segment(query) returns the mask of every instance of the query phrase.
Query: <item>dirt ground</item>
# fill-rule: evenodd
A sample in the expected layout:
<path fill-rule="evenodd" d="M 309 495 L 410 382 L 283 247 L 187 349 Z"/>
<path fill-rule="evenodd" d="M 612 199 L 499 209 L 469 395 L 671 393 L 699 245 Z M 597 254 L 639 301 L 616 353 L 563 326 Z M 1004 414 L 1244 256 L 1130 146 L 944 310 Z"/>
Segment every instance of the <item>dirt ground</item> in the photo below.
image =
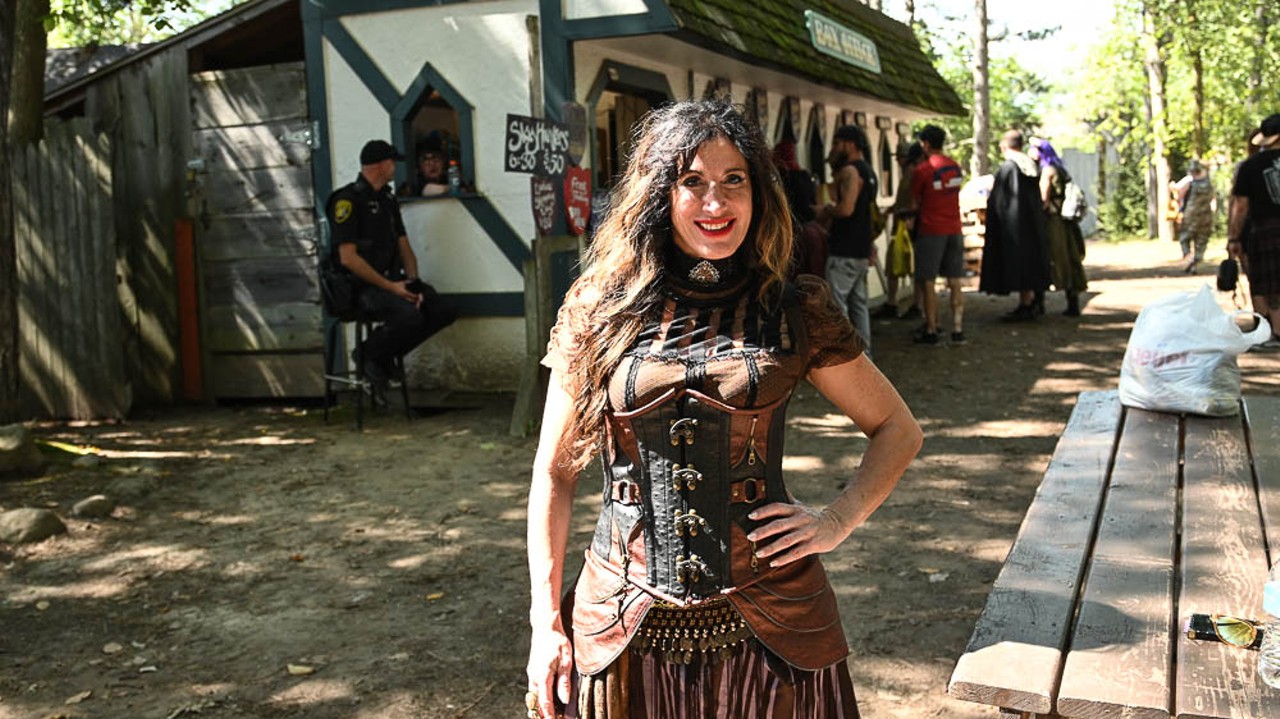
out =
<path fill-rule="evenodd" d="M 414 418 L 380 414 L 357 434 L 348 409 L 326 426 L 317 407 L 184 408 L 144 414 L 116 425 L 38 425 L 40 438 L 97 449 L 104 459 L 96 469 L 73 469 L 65 455 L 40 479 L 0 483 L 0 508 L 49 507 L 67 518 L 71 504 L 123 478 L 135 495 L 105 520 L 67 519 L 69 533 L 35 545 L 0 547 L 0 719 L 235 717 L 451 718 L 520 716 L 527 631 L 527 581 L 523 555 L 526 486 L 536 441 L 507 436 L 512 398 L 492 396 Z M 950 700 L 945 687 L 1080 390 L 1114 388 L 1132 320 L 1145 301 L 1208 281 L 1222 250 L 1197 277 L 1178 272 L 1175 245 L 1091 243 L 1087 262 L 1092 282 L 1082 318 L 1063 319 L 1061 294 L 1049 298 L 1049 314 L 1035 324 L 1007 325 L 997 321 L 1013 300 L 966 293 L 966 345 L 925 348 L 910 344 L 911 321 L 875 323 L 876 359 L 916 413 L 927 437 L 923 451 L 883 508 L 825 561 L 839 597 L 860 704 L 865 717 L 994 717 L 995 709 Z M 807 384 L 797 393 L 788 427 L 788 481 L 797 497 L 820 504 L 835 495 L 866 441 Z M 1241 356 L 1246 392 L 1280 394 L 1280 353 Z M 598 486 L 595 474 L 581 482 L 571 555 L 587 544 Z"/>

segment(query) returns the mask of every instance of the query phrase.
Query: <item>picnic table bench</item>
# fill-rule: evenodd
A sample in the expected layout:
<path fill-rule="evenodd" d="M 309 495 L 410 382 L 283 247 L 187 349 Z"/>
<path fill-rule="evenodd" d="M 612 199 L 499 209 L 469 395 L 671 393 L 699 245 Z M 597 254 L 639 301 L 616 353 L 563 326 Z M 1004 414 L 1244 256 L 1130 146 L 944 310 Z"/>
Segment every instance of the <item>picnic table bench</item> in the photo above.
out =
<path fill-rule="evenodd" d="M 1193 612 L 1262 619 L 1261 596 L 1270 557 L 1280 548 L 1280 398 L 1245 397 L 1239 417 L 1217 418 L 1161 413 L 1121 407 L 1115 391 L 1082 392 L 965 650 L 954 669 L 948 690 L 951 697 L 998 706 L 1007 717 L 1148 717 L 1207 718 L 1280 717 L 1280 691 L 1269 688 L 1256 677 L 1257 652 L 1185 637 L 1184 622 Z"/>

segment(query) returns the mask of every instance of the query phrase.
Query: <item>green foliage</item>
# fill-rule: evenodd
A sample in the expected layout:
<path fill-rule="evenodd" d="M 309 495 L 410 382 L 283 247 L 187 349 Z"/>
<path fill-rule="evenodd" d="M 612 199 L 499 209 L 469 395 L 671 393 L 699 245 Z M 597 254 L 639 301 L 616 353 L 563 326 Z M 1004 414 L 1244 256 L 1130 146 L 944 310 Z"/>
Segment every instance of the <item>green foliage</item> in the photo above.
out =
<path fill-rule="evenodd" d="M 50 15 L 44 20 L 50 47 L 70 47 L 154 42 L 165 38 L 237 4 L 237 0 L 50 0 Z"/>
<path fill-rule="evenodd" d="M 991 167 L 998 166 L 1002 160 L 998 148 L 998 139 L 1005 130 L 1016 129 L 1030 132 L 1039 127 L 1042 103 L 1050 88 L 1044 79 L 1019 64 L 1016 58 L 991 57 L 988 62 L 990 153 Z M 912 25 L 923 49 L 945 80 L 954 88 L 966 107 L 972 108 L 974 101 L 973 65 L 975 61 L 973 43 L 968 34 L 973 20 L 967 15 L 950 15 L 934 7 L 936 25 L 931 26 L 919 20 Z M 935 124 L 947 130 L 948 139 L 945 151 L 963 168 L 969 168 L 974 149 L 972 115 L 932 118 L 917 125 Z M 1025 39 L 1042 39 L 1057 33 L 1059 27 L 1019 31 L 1016 36 Z M 992 48 L 1012 35 L 1007 27 L 990 32 L 989 39 Z"/>
<path fill-rule="evenodd" d="M 1110 190 L 1103 198 L 1099 210 L 1100 230 L 1107 236 L 1115 236 L 1145 234 L 1147 225 L 1147 202 L 1145 184 L 1145 148 L 1135 143 L 1130 143 L 1119 151 L 1119 163 L 1108 163 L 1107 168 L 1107 183 Z"/>
<path fill-rule="evenodd" d="M 1157 34 L 1165 41 L 1167 146 L 1175 178 L 1181 175 L 1187 160 L 1195 156 L 1195 58 L 1199 56 L 1204 95 L 1202 109 L 1206 150 L 1201 158 L 1220 177 L 1230 175 L 1232 165 L 1244 156 L 1246 134 L 1266 115 L 1280 110 L 1280 84 L 1271 81 L 1280 71 L 1280 33 L 1274 27 L 1280 20 L 1280 8 L 1269 0 L 1145 0 L 1154 11 Z M 1112 231 L 1144 227 L 1147 223 L 1144 170 L 1151 161 L 1152 133 L 1146 114 L 1148 88 L 1141 39 L 1141 0 L 1116 0 L 1116 14 L 1109 31 L 1092 50 L 1080 82 L 1076 83 L 1070 105 L 1095 136 L 1115 146 L 1127 164 L 1108 170 L 1109 194 L 1103 206 L 1103 223 Z M 1250 93 L 1251 76 L 1261 77 L 1254 97 Z M 1265 21 L 1260 27 L 1257 12 L 1265 11 Z"/>
<path fill-rule="evenodd" d="M 1005 130 L 1016 129 L 1031 132 L 1040 125 L 1039 109 L 1042 98 L 1049 88 L 1039 76 L 1024 68 L 1013 58 L 990 59 L 988 66 L 988 80 L 990 109 L 989 122 L 991 141 L 990 161 L 993 168 L 1002 162 L 998 148 L 998 138 Z M 937 60 L 940 73 L 954 87 L 966 106 L 972 107 L 974 96 L 971 49 L 960 44 L 953 44 L 951 54 Z M 947 153 L 962 167 L 967 168 L 974 151 L 972 117 L 967 116 L 936 118 L 929 121 L 944 128 L 948 135 Z"/>

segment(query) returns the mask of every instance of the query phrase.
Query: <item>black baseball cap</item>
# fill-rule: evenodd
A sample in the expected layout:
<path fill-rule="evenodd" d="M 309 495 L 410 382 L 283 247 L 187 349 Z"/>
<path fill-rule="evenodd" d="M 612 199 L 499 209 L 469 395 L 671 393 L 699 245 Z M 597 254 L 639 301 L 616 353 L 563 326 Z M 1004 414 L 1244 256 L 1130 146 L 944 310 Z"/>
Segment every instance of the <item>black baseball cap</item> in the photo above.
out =
<path fill-rule="evenodd" d="M 1252 143 L 1256 146 L 1270 146 L 1280 139 L 1280 114 L 1272 114 L 1262 121 L 1259 130 L 1259 134 L 1253 138 Z"/>
<path fill-rule="evenodd" d="M 387 142 L 382 140 L 371 140 L 363 146 L 360 155 L 360 163 L 363 165 L 375 164 L 388 159 L 400 160 L 404 160 L 405 156 L 397 150 L 394 146 Z"/>

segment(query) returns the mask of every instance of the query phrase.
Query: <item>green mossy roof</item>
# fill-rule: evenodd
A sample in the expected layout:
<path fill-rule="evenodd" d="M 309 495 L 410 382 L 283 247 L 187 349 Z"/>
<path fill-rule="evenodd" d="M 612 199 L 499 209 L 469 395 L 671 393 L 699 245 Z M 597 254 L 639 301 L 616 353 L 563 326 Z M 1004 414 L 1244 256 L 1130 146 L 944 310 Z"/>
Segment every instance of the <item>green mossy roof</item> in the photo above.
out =
<path fill-rule="evenodd" d="M 666 0 L 681 29 L 713 43 L 772 64 L 795 70 L 822 83 L 940 114 L 959 115 L 968 112 L 952 87 L 942 78 L 923 51 L 909 27 L 857 1 L 805 0 Z M 876 44 L 882 69 L 880 75 L 851 65 L 822 53 L 812 45 L 805 19 L 806 9 L 812 9 L 865 36 Z"/>

